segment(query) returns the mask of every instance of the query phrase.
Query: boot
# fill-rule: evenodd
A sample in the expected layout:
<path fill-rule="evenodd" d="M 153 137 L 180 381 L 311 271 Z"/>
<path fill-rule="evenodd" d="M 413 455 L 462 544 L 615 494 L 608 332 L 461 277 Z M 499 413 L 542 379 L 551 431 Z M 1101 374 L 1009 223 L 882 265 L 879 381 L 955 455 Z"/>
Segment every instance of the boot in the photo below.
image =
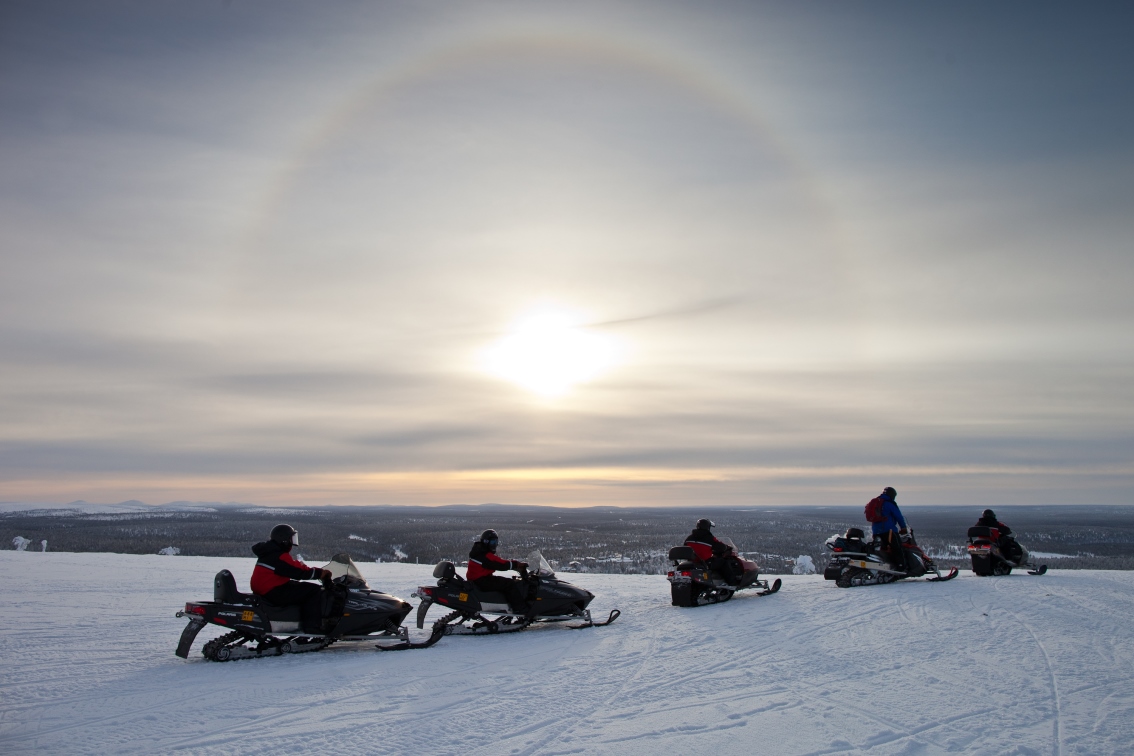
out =
<path fill-rule="evenodd" d="M 904 548 L 899 544 L 895 550 L 891 554 L 891 563 L 894 569 L 898 570 L 904 573 L 907 571 L 906 557 Z"/>

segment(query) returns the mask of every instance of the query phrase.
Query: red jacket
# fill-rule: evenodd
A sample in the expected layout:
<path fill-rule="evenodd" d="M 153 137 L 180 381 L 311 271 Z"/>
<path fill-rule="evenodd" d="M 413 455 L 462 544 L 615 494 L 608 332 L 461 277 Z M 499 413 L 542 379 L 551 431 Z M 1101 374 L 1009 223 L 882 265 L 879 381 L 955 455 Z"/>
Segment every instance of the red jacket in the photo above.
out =
<path fill-rule="evenodd" d="M 264 595 L 273 589 L 285 585 L 292 580 L 306 580 L 315 578 L 315 569 L 294 558 L 273 541 L 255 544 L 253 551 L 259 559 L 254 569 L 251 581 L 252 591 L 258 595 Z"/>
<path fill-rule="evenodd" d="M 487 549 L 484 544 L 476 542 L 470 552 L 466 575 L 467 580 L 474 581 L 490 575 L 496 571 L 505 571 L 515 569 L 517 562 L 503 559 Z"/>
<path fill-rule="evenodd" d="M 699 528 L 694 530 L 685 541 L 685 545 L 691 547 L 699 560 L 707 562 L 714 556 L 725 555 L 730 551 L 725 544 L 713 536 L 709 530 Z"/>

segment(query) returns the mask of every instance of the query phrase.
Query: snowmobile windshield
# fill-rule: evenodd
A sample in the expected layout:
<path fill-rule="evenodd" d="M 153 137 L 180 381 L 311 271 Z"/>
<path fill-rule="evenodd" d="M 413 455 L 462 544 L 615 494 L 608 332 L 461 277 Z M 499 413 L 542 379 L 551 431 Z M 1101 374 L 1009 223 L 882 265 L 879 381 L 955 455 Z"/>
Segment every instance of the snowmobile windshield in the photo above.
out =
<path fill-rule="evenodd" d="M 530 572 L 546 577 L 554 577 L 554 572 L 539 550 L 535 550 L 528 555 L 525 561 L 528 563 Z"/>
<path fill-rule="evenodd" d="M 717 539 L 733 552 L 739 554 L 739 551 L 732 540 L 727 537 Z"/>
<path fill-rule="evenodd" d="M 349 555 L 345 553 L 340 553 L 333 556 L 323 568 L 331 572 L 333 580 L 346 576 L 347 577 L 346 584 L 352 587 L 368 587 L 367 582 Z"/>

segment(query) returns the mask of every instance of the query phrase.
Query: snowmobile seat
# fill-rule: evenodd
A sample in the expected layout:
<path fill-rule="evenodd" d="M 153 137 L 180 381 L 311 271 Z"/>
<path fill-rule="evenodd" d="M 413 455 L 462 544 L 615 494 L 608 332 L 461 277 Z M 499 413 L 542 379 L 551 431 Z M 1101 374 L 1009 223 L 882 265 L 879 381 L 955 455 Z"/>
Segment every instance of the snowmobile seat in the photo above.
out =
<path fill-rule="evenodd" d="M 995 540 L 990 527 L 986 526 L 971 526 L 968 530 L 967 534 L 969 539 L 980 538 L 992 540 Z"/>
<path fill-rule="evenodd" d="M 252 597 L 247 594 L 243 594 L 238 591 L 234 577 L 230 571 L 226 570 L 222 570 L 216 574 L 214 581 L 214 601 L 224 603 L 229 603 L 242 604 L 251 603 Z"/>
<path fill-rule="evenodd" d="M 433 577 L 438 579 L 438 585 L 444 585 L 450 582 L 456 582 L 460 580 L 456 573 L 456 568 L 453 562 L 449 561 L 441 561 L 435 567 L 433 573 Z"/>
<path fill-rule="evenodd" d="M 264 597 L 256 595 L 255 598 L 256 604 L 267 616 L 270 621 L 281 622 L 301 622 L 301 607 L 297 604 L 280 605 L 269 602 Z"/>
<path fill-rule="evenodd" d="M 849 540 L 863 540 L 865 535 L 862 529 L 855 527 L 850 527 L 845 534 L 845 538 Z"/>
<path fill-rule="evenodd" d="M 671 548 L 668 554 L 668 558 L 675 563 L 684 562 L 692 562 L 697 561 L 696 555 L 692 547 L 682 545 Z"/>

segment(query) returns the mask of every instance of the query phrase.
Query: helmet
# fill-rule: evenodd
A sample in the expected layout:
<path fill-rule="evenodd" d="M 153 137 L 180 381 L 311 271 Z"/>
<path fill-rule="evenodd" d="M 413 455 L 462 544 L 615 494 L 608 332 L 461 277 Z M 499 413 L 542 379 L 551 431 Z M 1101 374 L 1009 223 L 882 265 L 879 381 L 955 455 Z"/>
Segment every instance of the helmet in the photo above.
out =
<path fill-rule="evenodd" d="M 270 534 L 270 540 L 286 547 L 291 547 L 298 544 L 298 531 L 288 524 L 279 524 L 273 528 Z"/>
<path fill-rule="evenodd" d="M 716 524 L 709 520 L 702 518 L 697 521 L 696 525 L 696 529 L 708 529 L 712 528 Z"/>
<path fill-rule="evenodd" d="M 486 529 L 481 535 L 478 540 L 489 548 L 489 550 L 494 552 L 498 544 L 499 540 L 497 532 L 492 529 Z"/>
<path fill-rule="evenodd" d="M 992 509 L 986 509 L 982 514 L 982 519 L 996 520 L 996 516 Z"/>
<path fill-rule="evenodd" d="M 892 487 L 887 486 L 889 487 L 885 487 L 882 493 L 891 497 L 895 499 L 897 491 Z"/>

